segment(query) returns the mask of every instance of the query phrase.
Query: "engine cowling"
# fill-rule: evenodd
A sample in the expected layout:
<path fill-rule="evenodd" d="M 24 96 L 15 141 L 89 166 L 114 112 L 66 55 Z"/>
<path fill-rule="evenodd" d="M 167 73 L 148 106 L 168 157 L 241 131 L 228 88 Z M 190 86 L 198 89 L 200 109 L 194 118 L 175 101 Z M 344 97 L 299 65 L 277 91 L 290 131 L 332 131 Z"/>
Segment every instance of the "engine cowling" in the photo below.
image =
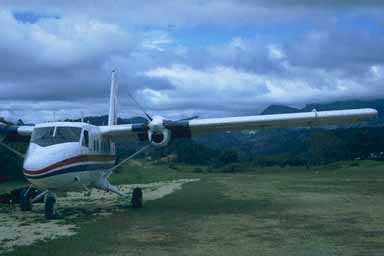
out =
<path fill-rule="evenodd" d="M 156 147 L 163 147 L 167 146 L 170 143 L 171 139 L 171 131 L 168 129 L 163 129 L 162 132 L 155 132 L 149 131 L 148 134 L 149 141 Z"/>

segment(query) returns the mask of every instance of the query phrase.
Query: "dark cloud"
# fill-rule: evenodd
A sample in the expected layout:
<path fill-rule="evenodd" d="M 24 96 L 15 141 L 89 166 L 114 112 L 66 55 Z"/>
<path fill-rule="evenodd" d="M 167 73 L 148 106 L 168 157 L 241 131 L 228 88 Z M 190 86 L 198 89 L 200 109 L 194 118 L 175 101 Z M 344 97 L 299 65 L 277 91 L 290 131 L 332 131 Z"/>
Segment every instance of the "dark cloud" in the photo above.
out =
<path fill-rule="evenodd" d="M 371 31 L 367 30 L 363 31 L 343 31 L 341 27 L 336 29 L 332 29 L 319 31 L 313 31 L 303 37 L 300 43 L 289 45 L 287 48 L 289 55 L 296 65 L 309 66 L 328 68 L 338 68 L 353 69 L 350 71 L 354 72 L 353 67 L 365 67 L 384 62 L 384 53 L 381 49 L 384 44 L 384 29 Z"/>

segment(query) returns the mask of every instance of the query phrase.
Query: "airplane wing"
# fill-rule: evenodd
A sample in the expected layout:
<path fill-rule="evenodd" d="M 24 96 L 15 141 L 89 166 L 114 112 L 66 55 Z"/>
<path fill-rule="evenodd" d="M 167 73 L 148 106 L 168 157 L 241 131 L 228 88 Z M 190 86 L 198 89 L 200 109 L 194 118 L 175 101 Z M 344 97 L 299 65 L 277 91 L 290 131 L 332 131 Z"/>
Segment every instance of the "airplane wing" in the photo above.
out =
<path fill-rule="evenodd" d="M 239 117 L 203 119 L 190 120 L 188 126 L 191 131 L 192 135 L 198 135 L 221 131 L 233 131 L 248 130 L 262 128 L 278 128 L 301 127 L 342 124 L 353 123 L 364 121 L 377 116 L 378 112 L 373 109 L 357 109 L 355 110 L 320 111 L 305 112 L 303 113 L 281 114 L 263 115 Z"/>
<path fill-rule="evenodd" d="M 148 123 L 125 125 L 101 126 L 102 134 L 111 138 L 119 140 L 130 139 L 148 140 L 148 133 L 154 134 L 159 133 L 164 133 L 164 130 L 169 130 L 171 138 L 186 138 L 196 136 L 204 135 L 217 132 L 234 131 L 249 130 L 263 128 L 276 128 L 301 127 L 325 125 L 345 124 L 359 122 L 368 120 L 377 116 L 378 112 L 374 109 L 356 109 L 352 110 L 322 111 L 316 111 L 300 113 L 284 114 L 263 115 L 236 117 L 214 118 L 186 120 L 179 121 L 159 120 L 155 119 Z"/>
<path fill-rule="evenodd" d="M 142 123 L 139 124 L 133 124 L 117 125 L 105 126 L 101 126 L 100 129 L 102 136 L 108 137 L 113 140 L 116 141 L 136 140 L 143 141 L 147 140 L 146 125 L 148 124 Z"/>

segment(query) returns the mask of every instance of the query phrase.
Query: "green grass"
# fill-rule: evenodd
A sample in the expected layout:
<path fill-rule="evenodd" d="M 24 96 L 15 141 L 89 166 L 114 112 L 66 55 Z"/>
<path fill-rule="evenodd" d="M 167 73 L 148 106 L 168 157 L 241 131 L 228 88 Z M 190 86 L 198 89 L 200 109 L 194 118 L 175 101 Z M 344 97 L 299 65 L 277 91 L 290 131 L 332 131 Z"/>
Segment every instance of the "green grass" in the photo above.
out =
<path fill-rule="evenodd" d="M 189 177 L 200 177 L 201 181 L 185 185 L 182 190 L 156 201 L 148 202 L 142 210 L 125 209 L 108 217 L 98 217 L 93 220 L 79 220 L 79 233 L 73 237 L 38 243 L 32 246 L 18 249 L 8 255 L 384 255 L 384 164 L 376 162 L 340 163 L 325 167 L 311 168 L 281 168 L 275 167 L 259 169 L 243 166 L 241 174 L 224 174 L 215 169 L 202 173 L 194 173 L 195 166 L 180 166 L 170 169 L 168 165 L 156 166 L 137 162 L 133 165 L 126 167 L 113 177 L 115 183 L 140 183 Z M 200 167 L 205 170 L 210 168 Z"/>

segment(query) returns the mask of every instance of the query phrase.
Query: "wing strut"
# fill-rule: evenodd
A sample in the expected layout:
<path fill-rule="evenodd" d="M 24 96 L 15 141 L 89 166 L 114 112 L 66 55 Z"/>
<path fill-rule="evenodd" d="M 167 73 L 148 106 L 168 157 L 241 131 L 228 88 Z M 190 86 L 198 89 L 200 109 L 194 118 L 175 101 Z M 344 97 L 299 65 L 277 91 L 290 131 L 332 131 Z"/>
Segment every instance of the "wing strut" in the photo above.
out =
<path fill-rule="evenodd" d="M 24 159 L 25 157 L 25 155 L 15 149 L 14 149 L 6 144 L 2 142 L 0 142 L 0 145 L 7 149 L 8 150 L 14 153 L 20 157 Z"/>
<path fill-rule="evenodd" d="M 113 171 L 117 169 L 123 165 L 127 162 L 141 153 L 145 151 L 151 147 L 151 145 L 150 144 L 143 147 L 139 150 L 125 159 L 123 160 L 118 164 L 107 171 L 106 177 L 109 177 L 113 172 Z"/>
<path fill-rule="evenodd" d="M 152 145 L 146 145 L 139 150 L 122 161 L 117 165 L 107 171 L 103 178 L 102 176 L 96 185 L 96 188 L 109 192 L 112 192 L 119 195 L 120 196 L 124 197 L 128 197 L 128 195 L 123 193 L 115 186 L 111 184 L 110 183 L 108 179 L 109 177 L 113 172 L 115 170 L 120 167 L 128 161 L 134 157 L 148 149 Z"/>

